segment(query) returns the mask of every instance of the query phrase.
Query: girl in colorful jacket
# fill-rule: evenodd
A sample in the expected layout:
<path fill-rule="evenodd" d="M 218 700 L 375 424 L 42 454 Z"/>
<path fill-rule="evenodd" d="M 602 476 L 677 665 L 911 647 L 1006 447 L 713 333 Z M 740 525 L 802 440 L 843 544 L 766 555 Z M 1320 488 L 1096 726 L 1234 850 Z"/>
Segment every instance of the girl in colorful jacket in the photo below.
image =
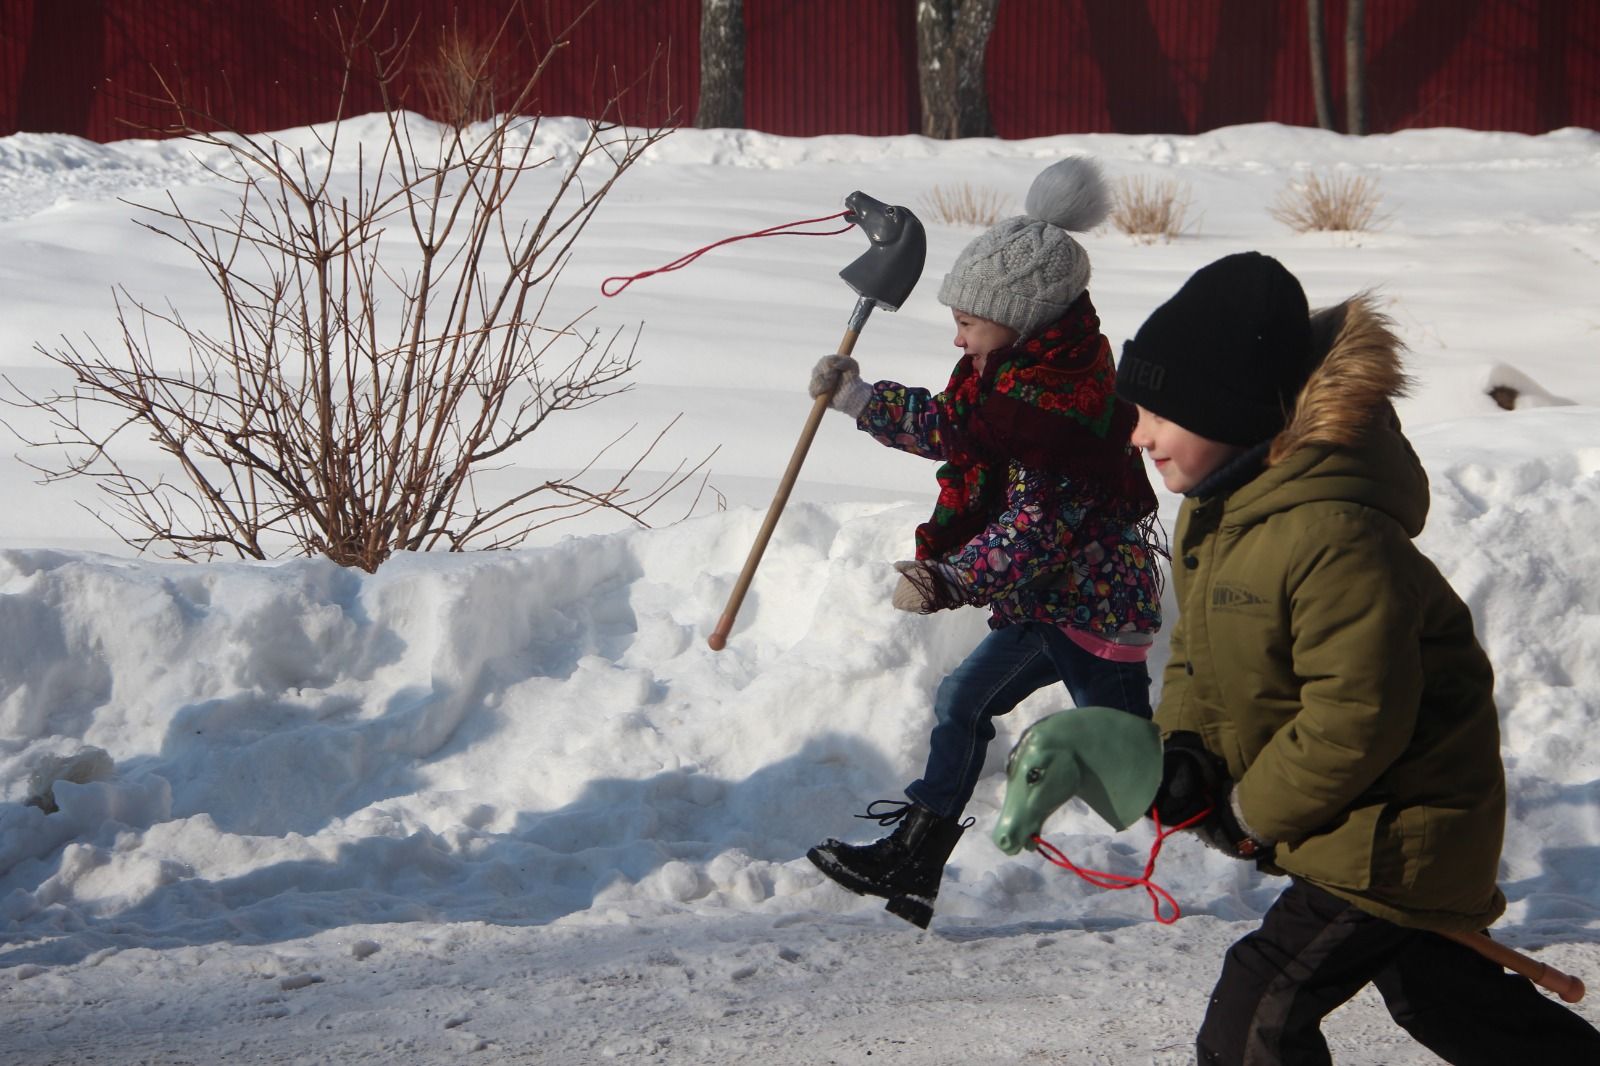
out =
<path fill-rule="evenodd" d="M 1105 217 L 1109 197 L 1097 166 L 1075 157 L 1046 168 L 1031 185 L 1023 215 L 1004 220 L 966 246 L 945 278 L 938 299 L 952 310 L 961 357 L 943 393 L 888 382 L 865 383 L 853 358 L 834 355 L 819 361 L 809 387 L 883 444 L 941 462 L 936 510 L 916 531 L 914 560 L 895 564 L 901 575 L 891 600 L 898 609 L 926 613 L 968 605 L 989 607 L 991 633 L 938 687 L 926 771 L 904 790 L 909 802 L 876 801 L 863 816 L 895 828 L 888 837 L 864 846 L 828 839 L 807 854 L 824 873 L 852 891 L 886 897 L 889 911 L 926 928 L 946 861 L 965 827 L 960 822 L 995 733 L 991 718 L 1008 712 L 1032 692 L 1061 681 L 1078 705 L 1107 705 L 1149 718 L 1147 653 L 1160 621 L 1154 495 L 1138 453 L 1129 445 L 1133 408 L 1116 400 L 1114 360 L 1087 292 L 1089 257 L 1068 231 L 1090 229 Z"/>
<path fill-rule="evenodd" d="M 1511 1062 L 1600 1063 L 1600 1033 L 1529 983 L 1438 932 L 1481 932 L 1501 915 L 1506 903 L 1496 881 L 1506 807 L 1491 666 L 1476 639 L 1469 610 L 1413 542 L 1427 516 L 1429 484 L 1390 406 L 1405 387 L 1399 343 L 1369 294 L 1310 317 L 1300 282 L 1273 258 L 1244 252 L 1203 267 L 1142 325 L 1119 361 L 1118 393 L 1139 407 L 1132 443 L 1145 450 L 1169 490 L 1184 494 L 1171 554 L 1178 609 L 1156 720 L 1166 738 L 1165 777 L 1154 808 L 1164 825 L 1211 811 L 1198 830 L 1208 843 L 1292 880 L 1257 929 L 1230 948 L 1197 1039 L 1201 1065 L 1328 1064 L 1320 1021 L 1370 981 L 1400 1025 L 1447 1063 L 1498 1066 Z"/>

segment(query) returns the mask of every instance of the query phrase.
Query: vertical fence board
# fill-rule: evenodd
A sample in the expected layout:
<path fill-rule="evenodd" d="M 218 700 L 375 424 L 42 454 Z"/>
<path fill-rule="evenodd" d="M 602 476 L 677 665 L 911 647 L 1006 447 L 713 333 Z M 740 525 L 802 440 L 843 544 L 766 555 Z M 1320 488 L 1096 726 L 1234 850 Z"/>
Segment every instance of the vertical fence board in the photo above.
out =
<path fill-rule="evenodd" d="M 897 0 L 745 0 L 746 39 L 746 119 L 750 127 L 782 135 L 805 136 L 844 132 L 866 135 L 887 135 L 914 131 L 920 126 L 915 57 L 915 5 Z"/>

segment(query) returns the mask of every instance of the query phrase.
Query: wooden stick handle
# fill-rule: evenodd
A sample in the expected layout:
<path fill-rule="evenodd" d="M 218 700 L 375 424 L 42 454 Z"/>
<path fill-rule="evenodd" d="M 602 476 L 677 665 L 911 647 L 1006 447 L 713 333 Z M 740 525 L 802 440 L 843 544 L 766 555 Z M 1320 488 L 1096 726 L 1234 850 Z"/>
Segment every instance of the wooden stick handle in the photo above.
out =
<path fill-rule="evenodd" d="M 823 394 L 816 398 L 766 516 L 716 627 L 708 639 L 709 647 L 716 652 L 723 649 L 759 563 L 792 490 L 812 441 L 829 406 L 832 394 Z M 859 303 L 857 311 L 839 346 L 837 354 L 847 356 L 852 353 L 865 313 Z"/>
<path fill-rule="evenodd" d="M 1520 974 L 1569 1003 L 1579 1002 L 1587 992 L 1581 978 L 1565 973 L 1545 963 L 1534 960 L 1480 933 L 1457 933 L 1443 932 L 1442 935 L 1474 950 L 1507 969 Z"/>

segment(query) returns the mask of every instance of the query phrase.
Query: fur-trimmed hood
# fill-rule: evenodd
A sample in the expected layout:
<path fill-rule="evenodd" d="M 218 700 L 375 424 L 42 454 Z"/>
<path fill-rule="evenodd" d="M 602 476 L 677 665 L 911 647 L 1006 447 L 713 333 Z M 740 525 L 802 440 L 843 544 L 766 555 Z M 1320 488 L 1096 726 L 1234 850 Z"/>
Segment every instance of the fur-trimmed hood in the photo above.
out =
<path fill-rule="evenodd" d="M 1378 310 L 1376 298 L 1369 292 L 1313 314 L 1313 343 L 1326 353 L 1299 393 L 1284 429 L 1272 440 L 1264 472 L 1232 495 L 1229 521 L 1247 525 L 1274 512 L 1315 500 L 1341 500 L 1376 508 L 1393 516 L 1413 537 L 1423 529 L 1429 502 L 1427 477 L 1403 433 L 1391 401 L 1407 392 L 1410 382 L 1402 367 L 1403 346 L 1389 317 Z"/>
<path fill-rule="evenodd" d="M 1392 320 L 1377 309 L 1375 297 L 1368 291 L 1312 315 L 1313 347 L 1325 353 L 1298 395 L 1286 427 L 1274 439 L 1266 462 L 1270 468 L 1304 445 L 1319 444 L 1347 447 L 1355 444 L 1375 422 L 1393 417 L 1391 401 L 1406 393 L 1410 383 L 1401 366 L 1402 344 L 1394 333 Z"/>

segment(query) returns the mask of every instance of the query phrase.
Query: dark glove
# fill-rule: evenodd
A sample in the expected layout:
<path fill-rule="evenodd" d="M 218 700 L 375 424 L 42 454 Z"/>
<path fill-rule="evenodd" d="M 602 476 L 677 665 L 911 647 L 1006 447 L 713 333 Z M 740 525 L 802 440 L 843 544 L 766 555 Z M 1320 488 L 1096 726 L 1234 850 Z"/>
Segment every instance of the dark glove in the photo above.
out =
<path fill-rule="evenodd" d="M 1198 733 L 1181 731 L 1170 734 L 1164 742 L 1162 780 L 1153 802 L 1153 809 L 1163 827 L 1176 826 L 1215 806 L 1214 797 L 1226 775 L 1226 768 L 1221 759 L 1206 749 Z"/>
<path fill-rule="evenodd" d="M 1163 778 L 1151 807 L 1163 827 L 1170 828 L 1203 814 L 1202 820 L 1190 827 L 1206 845 L 1235 858 L 1253 860 L 1270 856 L 1273 845 L 1254 836 L 1243 824 L 1233 804 L 1233 787 L 1224 761 L 1205 747 L 1199 735 L 1193 732 L 1181 731 L 1168 735 L 1163 749 Z"/>
<path fill-rule="evenodd" d="M 951 568 L 925 561 L 904 561 L 893 564 L 901 576 L 892 594 L 892 604 L 896 609 L 923 614 L 965 605 L 966 600 L 957 578 Z"/>

